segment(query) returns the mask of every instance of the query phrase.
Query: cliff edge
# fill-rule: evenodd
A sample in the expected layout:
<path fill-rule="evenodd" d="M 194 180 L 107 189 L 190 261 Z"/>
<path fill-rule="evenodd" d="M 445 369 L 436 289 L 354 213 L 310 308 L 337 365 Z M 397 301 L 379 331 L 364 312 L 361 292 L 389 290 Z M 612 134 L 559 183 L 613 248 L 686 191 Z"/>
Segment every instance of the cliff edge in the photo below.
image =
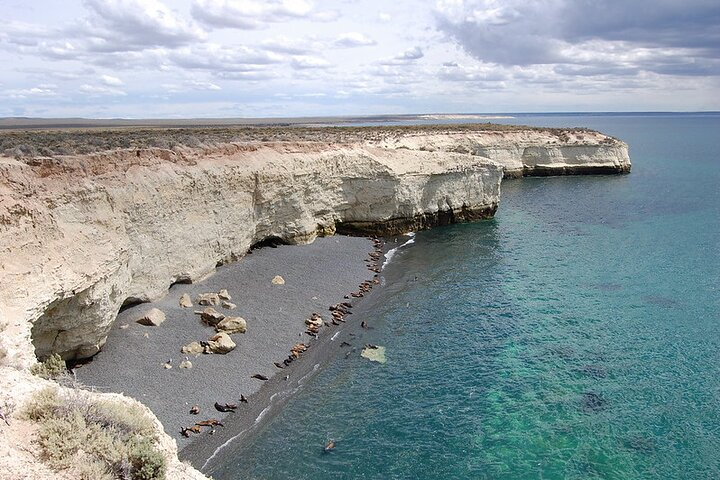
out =
<path fill-rule="evenodd" d="M 624 173 L 631 169 L 626 145 L 618 140 L 587 130 L 559 130 L 512 127 L 464 126 L 427 128 L 322 129 L 237 132 L 232 135 L 212 130 L 207 138 L 158 148 L 129 132 L 114 132 L 102 150 L 79 154 L 71 149 L 65 156 L 47 148 L 44 156 L 24 153 L 18 142 L 29 138 L 25 132 L 10 132 L 15 145 L 1 150 L 14 152 L 15 158 L 0 156 L 0 376 L 17 383 L 34 381 L 26 370 L 37 361 L 57 352 L 65 359 L 89 358 L 100 350 L 121 307 L 160 298 L 176 282 L 194 282 L 212 273 L 217 266 L 241 258 L 254 245 L 271 238 L 290 243 L 310 243 L 318 236 L 336 233 L 389 234 L 490 217 L 498 207 L 502 176 L 584 173 Z M 38 137 L 37 144 L 58 145 L 57 137 Z M 118 140 L 124 148 L 108 151 Z M 82 132 L 90 138 L 103 132 Z"/>

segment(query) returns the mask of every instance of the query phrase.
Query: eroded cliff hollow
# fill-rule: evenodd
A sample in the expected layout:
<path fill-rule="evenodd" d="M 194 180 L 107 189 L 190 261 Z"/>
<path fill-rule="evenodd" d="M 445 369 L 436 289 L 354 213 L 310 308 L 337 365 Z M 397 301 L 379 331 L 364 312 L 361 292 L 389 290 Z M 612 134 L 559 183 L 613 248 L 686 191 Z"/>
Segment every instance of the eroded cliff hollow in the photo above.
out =
<path fill-rule="evenodd" d="M 492 216 L 498 205 L 502 174 L 624 172 L 630 167 L 626 144 L 595 132 L 512 128 L 503 130 L 464 127 L 456 130 L 398 129 L 373 130 L 359 134 L 357 128 L 333 142 L 322 136 L 281 141 L 276 138 L 245 139 L 239 142 L 164 149 L 140 147 L 88 154 L 25 159 L 0 159 L 0 323 L 5 325 L 0 348 L 5 364 L 23 368 L 55 351 L 67 359 L 93 356 L 102 346 L 113 320 L 123 305 L 162 297 L 172 283 L 194 281 L 210 274 L 217 265 L 242 257 L 252 245 L 272 237 L 291 243 L 311 242 L 315 237 L 340 231 L 352 233 L 393 233 Z"/>

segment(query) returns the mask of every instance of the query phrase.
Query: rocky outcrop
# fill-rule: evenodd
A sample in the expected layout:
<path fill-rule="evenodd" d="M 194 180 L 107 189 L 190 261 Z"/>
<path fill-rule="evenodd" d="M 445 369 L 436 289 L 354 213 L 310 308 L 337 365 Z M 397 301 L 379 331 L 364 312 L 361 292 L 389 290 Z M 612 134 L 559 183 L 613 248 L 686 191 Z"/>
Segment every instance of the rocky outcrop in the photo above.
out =
<path fill-rule="evenodd" d="M 200 150 L 195 149 L 118 151 L 84 156 L 38 159 L 28 162 L 0 158 L 0 318 L 6 325 L 0 348 L 7 363 L 25 367 L 55 351 L 67 359 L 87 357 L 98 352 L 121 306 L 160 298 L 173 283 L 195 281 L 211 273 L 217 265 L 238 259 L 253 245 L 272 238 L 288 243 L 308 243 L 318 236 L 337 232 L 390 234 L 492 216 L 498 206 L 501 174 L 556 172 L 601 168 L 622 172 L 630 168 L 625 144 L 594 132 L 563 139 L 552 133 L 522 130 L 510 132 L 405 132 L 385 135 L 372 140 L 342 144 L 315 142 L 226 144 Z"/>
<path fill-rule="evenodd" d="M 462 153 L 486 158 L 503 166 L 505 177 L 562 175 L 575 174 L 605 174 L 628 173 L 631 167 L 627 146 L 624 142 L 595 131 L 580 129 L 528 129 L 511 132 L 499 131 L 467 131 L 459 132 L 451 130 L 432 133 L 426 132 L 410 133 L 402 136 L 386 137 L 376 143 L 385 148 L 405 149 L 435 152 L 449 152 Z"/>

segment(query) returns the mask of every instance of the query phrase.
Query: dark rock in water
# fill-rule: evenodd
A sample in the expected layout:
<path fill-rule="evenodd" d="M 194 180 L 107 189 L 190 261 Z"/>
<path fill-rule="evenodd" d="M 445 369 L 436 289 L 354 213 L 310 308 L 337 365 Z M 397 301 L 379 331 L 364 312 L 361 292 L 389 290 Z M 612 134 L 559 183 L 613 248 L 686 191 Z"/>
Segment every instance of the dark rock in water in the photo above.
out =
<path fill-rule="evenodd" d="M 645 436 L 638 434 L 633 434 L 623 440 L 623 444 L 627 449 L 643 453 L 651 453 L 655 450 L 656 446 L 655 441 L 652 437 Z"/>
<path fill-rule="evenodd" d="M 607 407 L 607 402 L 602 394 L 597 393 L 593 392 L 584 392 L 582 398 L 582 408 L 584 412 L 588 413 L 592 413 L 599 412 L 603 410 Z"/>
<path fill-rule="evenodd" d="M 553 345 L 548 348 L 550 354 L 554 356 L 558 357 L 562 359 L 570 359 L 574 358 L 576 354 L 574 349 L 570 347 L 561 345 Z"/>
<path fill-rule="evenodd" d="M 606 378 L 608 374 L 607 370 L 604 366 L 596 364 L 586 364 L 581 367 L 580 370 L 583 373 L 595 379 L 599 379 Z"/>

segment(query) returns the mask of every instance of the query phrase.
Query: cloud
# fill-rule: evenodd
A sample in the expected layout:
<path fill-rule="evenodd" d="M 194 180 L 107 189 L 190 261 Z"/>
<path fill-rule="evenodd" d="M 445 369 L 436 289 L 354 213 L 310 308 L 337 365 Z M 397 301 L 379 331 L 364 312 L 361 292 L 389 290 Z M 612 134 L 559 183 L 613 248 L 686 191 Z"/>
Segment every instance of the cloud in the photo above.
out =
<path fill-rule="evenodd" d="M 105 85 L 110 86 L 121 86 L 125 83 L 122 80 L 116 77 L 108 75 L 102 75 L 101 74 L 100 79 Z"/>
<path fill-rule="evenodd" d="M 626 74 L 645 70 L 662 74 L 691 75 L 719 74 L 720 32 L 717 27 L 720 16 L 720 2 L 708 0 L 690 0 L 680 3 L 669 0 L 584 1 L 566 0 L 439 0 L 435 10 L 437 28 L 461 46 L 469 54 L 480 61 L 509 66 L 522 66 L 552 64 L 581 65 L 586 67 L 557 69 L 568 73 L 590 74 L 595 68 L 599 74 Z"/>
<path fill-rule="evenodd" d="M 275 53 L 243 46 L 234 46 L 230 47 L 217 44 L 205 44 L 192 47 L 185 47 L 167 53 L 167 57 L 173 64 L 182 68 L 193 70 L 197 69 L 218 72 L 248 71 L 257 69 L 257 66 L 263 66 L 282 62 L 284 57 Z"/>
<path fill-rule="evenodd" d="M 320 57 L 307 55 L 308 56 L 296 56 L 292 58 L 291 63 L 292 68 L 300 70 L 307 69 L 321 69 L 328 68 L 332 65 L 328 61 Z"/>
<path fill-rule="evenodd" d="M 414 47 L 404 51 L 391 58 L 385 59 L 378 62 L 382 65 L 397 65 L 410 64 L 423 57 L 424 53 L 418 45 Z"/>
<path fill-rule="evenodd" d="M 366 46 L 376 45 L 377 42 L 361 33 L 357 32 L 350 32 L 339 35 L 333 42 L 335 46 L 339 47 L 348 48 Z"/>
<path fill-rule="evenodd" d="M 392 20 L 392 16 L 390 14 L 383 12 L 379 12 L 377 16 L 378 21 L 382 23 L 388 23 Z"/>
<path fill-rule="evenodd" d="M 283 36 L 278 36 L 264 41 L 261 43 L 261 47 L 266 50 L 273 52 L 294 55 L 300 55 L 309 54 L 320 49 L 317 43 L 311 39 L 293 39 Z"/>
<path fill-rule="evenodd" d="M 302 0 L 267 0 L 263 1 L 253 0 L 194 0 L 191 9 L 191 13 L 196 20 L 210 27 L 219 28 L 256 29 L 265 28 L 268 23 L 282 22 L 299 18 L 310 18 L 313 11 L 312 3 Z"/>
<path fill-rule="evenodd" d="M 193 23 L 178 16 L 158 0 L 83 0 L 91 15 L 79 27 L 68 29 L 68 34 L 79 34 L 88 39 L 87 50 L 99 52 L 116 52 L 144 50 L 156 47 L 173 48 L 204 40 L 206 36 L 205 32 Z"/>
<path fill-rule="evenodd" d="M 89 96 L 123 96 L 127 95 L 125 91 L 115 88 L 106 86 L 98 85 L 83 84 L 79 88 L 80 92 Z"/>
<path fill-rule="evenodd" d="M 42 84 L 34 87 L 23 89 L 15 89 L 6 91 L 5 95 L 12 99 L 25 99 L 35 97 L 53 97 L 58 95 L 57 90 L 57 85 L 51 84 Z"/>

